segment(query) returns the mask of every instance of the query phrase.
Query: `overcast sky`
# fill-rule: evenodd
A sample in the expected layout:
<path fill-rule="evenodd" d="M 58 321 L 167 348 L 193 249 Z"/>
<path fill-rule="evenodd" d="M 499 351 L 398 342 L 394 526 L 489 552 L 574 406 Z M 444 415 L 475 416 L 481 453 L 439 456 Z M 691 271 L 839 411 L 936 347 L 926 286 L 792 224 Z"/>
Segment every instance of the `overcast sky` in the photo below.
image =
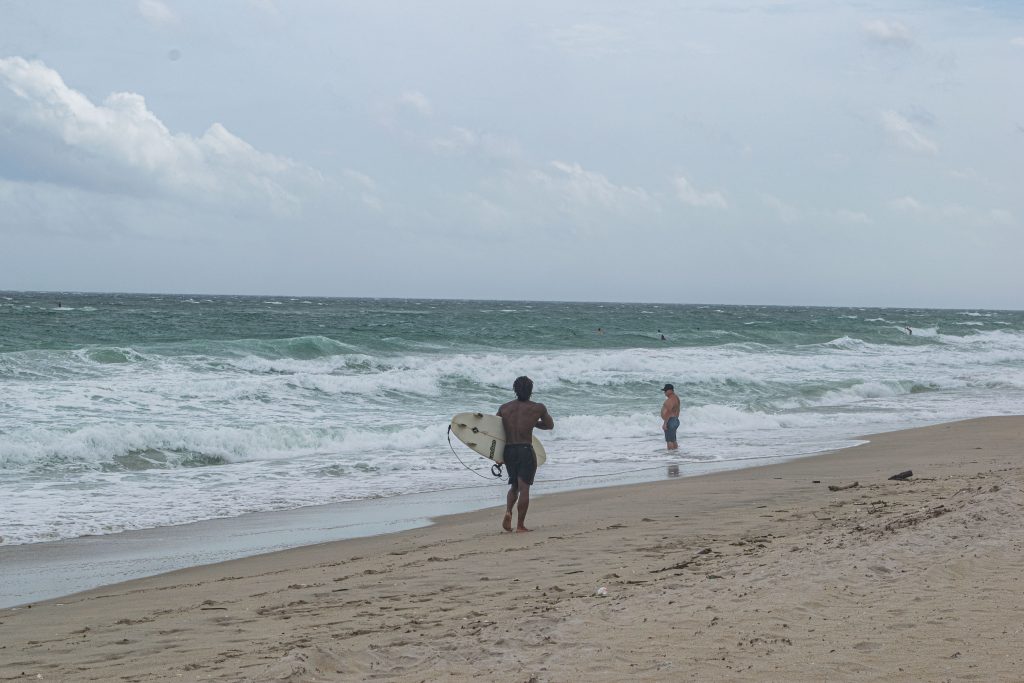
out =
<path fill-rule="evenodd" d="M 0 0 L 0 289 L 849 305 L 1024 308 L 1024 4 L 1014 1 L 828 2 L 773 0 L 460 2 L 456 1 L 110 0 L 100 2 Z"/>

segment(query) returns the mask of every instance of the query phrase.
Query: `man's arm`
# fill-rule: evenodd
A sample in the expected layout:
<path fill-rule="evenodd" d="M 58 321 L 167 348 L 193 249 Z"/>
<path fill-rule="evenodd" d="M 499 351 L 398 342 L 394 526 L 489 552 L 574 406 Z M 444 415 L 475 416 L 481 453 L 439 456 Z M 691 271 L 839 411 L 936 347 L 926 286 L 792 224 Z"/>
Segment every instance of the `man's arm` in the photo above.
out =
<path fill-rule="evenodd" d="M 535 427 L 542 430 L 549 430 L 553 429 L 554 425 L 553 419 L 548 412 L 543 404 L 539 404 L 542 413 Z"/>

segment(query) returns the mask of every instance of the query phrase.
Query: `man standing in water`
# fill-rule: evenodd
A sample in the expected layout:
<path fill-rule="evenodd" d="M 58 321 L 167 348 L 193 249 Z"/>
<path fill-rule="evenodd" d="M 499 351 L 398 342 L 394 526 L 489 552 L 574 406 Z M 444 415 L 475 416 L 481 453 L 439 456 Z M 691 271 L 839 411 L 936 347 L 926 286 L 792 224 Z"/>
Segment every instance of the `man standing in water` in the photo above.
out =
<path fill-rule="evenodd" d="M 529 532 L 524 524 L 529 504 L 529 493 L 537 468 L 537 458 L 532 446 L 533 429 L 552 430 L 554 424 L 544 405 L 530 401 L 534 382 L 524 375 L 514 380 L 513 389 L 518 398 L 501 406 L 496 414 L 501 417 L 506 439 L 503 457 L 509 480 L 510 489 L 507 495 L 507 506 L 502 525 L 506 531 L 512 531 L 512 511 L 518 501 L 518 519 L 515 532 Z"/>
<path fill-rule="evenodd" d="M 679 419 L 680 411 L 680 401 L 674 390 L 673 384 L 665 384 L 662 390 L 665 394 L 666 398 L 661 409 L 661 416 L 663 420 L 663 427 L 668 450 L 673 450 L 678 449 L 677 436 L 677 430 L 680 423 Z"/>

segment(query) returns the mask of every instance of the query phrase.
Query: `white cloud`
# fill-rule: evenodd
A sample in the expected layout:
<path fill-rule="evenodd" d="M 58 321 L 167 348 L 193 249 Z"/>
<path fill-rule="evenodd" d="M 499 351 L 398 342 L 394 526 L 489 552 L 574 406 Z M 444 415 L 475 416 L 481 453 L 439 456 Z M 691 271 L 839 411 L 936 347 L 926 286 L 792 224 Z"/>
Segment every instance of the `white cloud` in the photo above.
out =
<path fill-rule="evenodd" d="M 463 230 L 459 231 L 458 224 L 450 227 L 464 236 L 479 239 L 481 233 L 493 236 L 501 236 L 514 228 L 518 231 L 522 230 L 524 224 L 515 214 L 511 208 L 488 198 L 475 193 L 468 193 L 456 199 L 456 203 L 469 219 L 466 223 Z"/>
<path fill-rule="evenodd" d="M 552 175 L 537 169 L 532 177 L 542 185 L 547 187 L 575 205 L 583 207 L 599 207 L 624 211 L 634 204 L 650 204 L 652 199 L 645 189 L 618 185 L 613 183 L 603 174 L 584 169 L 580 164 L 552 161 L 549 165 L 559 173 Z"/>
<path fill-rule="evenodd" d="M 383 204 L 378 194 L 378 187 L 376 182 L 370 177 L 360 172 L 350 169 L 346 169 L 343 173 L 344 177 L 350 181 L 349 185 L 357 186 L 360 199 L 365 205 L 376 211 L 383 210 Z"/>
<path fill-rule="evenodd" d="M 405 91 L 399 99 L 399 105 L 405 107 L 410 108 L 424 116 L 431 116 L 433 109 L 430 100 L 422 93 L 418 91 Z"/>
<path fill-rule="evenodd" d="M 594 23 L 582 23 L 553 31 L 553 40 L 561 49 L 574 54 L 593 57 L 622 51 L 625 40 L 624 34 L 617 29 Z"/>
<path fill-rule="evenodd" d="M 837 224 L 860 226 L 873 224 L 874 220 L 865 212 L 846 208 L 836 209 L 825 209 L 813 207 L 801 207 L 788 203 L 769 193 L 760 193 L 760 199 L 764 204 L 774 210 L 779 220 L 784 224 L 813 223 L 817 225 L 828 225 Z"/>
<path fill-rule="evenodd" d="M 949 175 L 959 180 L 974 180 L 979 178 L 978 172 L 972 168 L 967 168 L 963 169 L 949 169 Z"/>
<path fill-rule="evenodd" d="M 994 223 L 1005 225 L 1011 225 L 1015 223 L 1015 218 L 1012 212 L 1004 209 L 991 209 L 989 212 L 989 216 Z"/>
<path fill-rule="evenodd" d="M 847 209 L 839 209 L 832 213 L 832 218 L 839 222 L 852 225 L 869 225 L 874 221 L 864 212 Z"/>
<path fill-rule="evenodd" d="M 909 195 L 898 198 L 892 200 L 888 203 L 890 207 L 898 210 L 916 212 L 921 211 L 925 208 L 918 200 Z"/>
<path fill-rule="evenodd" d="M 983 209 L 952 202 L 941 204 L 927 204 L 911 196 L 905 196 L 888 201 L 889 207 L 895 210 L 915 215 L 932 223 L 944 222 L 968 227 L 973 226 L 1003 226 L 1016 224 L 1016 217 L 1011 211 L 1000 208 Z"/>
<path fill-rule="evenodd" d="M 699 191 L 684 176 L 678 176 L 673 181 L 677 196 L 682 202 L 691 206 L 700 207 L 724 209 L 729 207 L 723 195 L 717 191 Z"/>
<path fill-rule="evenodd" d="M 458 233 L 465 230 L 465 225 L 484 229 L 494 237 L 515 237 L 518 241 L 527 233 L 546 239 L 589 237 L 606 237 L 612 234 L 620 234 L 625 225 L 636 231 L 644 230 L 656 222 L 661 208 L 657 199 L 644 188 L 617 184 L 602 173 L 584 168 L 581 164 L 554 160 L 540 167 L 512 163 L 497 175 L 481 177 L 473 191 L 452 194 L 448 198 L 451 207 L 470 220 L 461 227 L 458 222 L 446 223 L 444 231 Z"/>
<path fill-rule="evenodd" d="M 781 221 L 788 224 L 795 223 L 801 219 L 803 212 L 797 207 L 783 201 L 774 195 L 767 193 L 761 193 L 760 198 L 764 204 L 774 210 Z"/>
<path fill-rule="evenodd" d="M 1015 37 L 1009 42 L 1013 45 L 1019 47 L 1024 47 L 1024 36 L 1018 36 L 1020 37 Z"/>
<path fill-rule="evenodd" d="M 139 0 L 138 5 L 138 11 L 146 20 L 155 25 L 172 25 L 178 23 L 178 18 L 172 10 L 159 0 Z"/>
<path fill-rule="evenodd" d="M 962 221 L 968 219 L 971 213 L 971 210 L 960 204 L 951 203 L 931 209 L 932 213 L 942 218 L 958 220 Z"/>
<path fill-rule="evenodd" d="M 272 16 L 277 16 L 281 13 L 276 5 L 274 0 L 248 0 L 248 4 L 256 9 Z"/>
<path fill-rule="evenodd" d="M 888 46 L 906 47 L 913 45 L 913 39 L 910 32 L 901 22 L 877 19 L 863 23 L 862 29 L 871 41 Z"/>
<path fill-rule="evenodd" d="M 521 157 L 521 150 L 519 145 L 516 141 L 487 133 L 481 133 L 458 126 L 452 126 L 446 135 L 435 137 L 427 143 L 429 148 L 439 153 L 462 154 L 478 152 L 487 157 L 498 159 L 513 159 Z"/>
<path fill-rule="evenodd" d="M 462 152 L 477 145 L 479 138 L 473 131 L 457 126 L 453 126 L 447 135 L 436 137 L 428 142 L 428 146 L 435 151 L 444 152 Z"/>
<path fill-rule="evenodd" d="M 893 141 L 899 146 L 913 152 L 934 155 L 939 151 L 938 145 L 923 134 L 906 118 L 897 112 L 889 110 L 880 113 L 882 126 Z"/>
<path fill-rule="evenodd" d="M 278 156 L 261 152 L 216 122 L 200 137 L 173 132 L 147 107 L 144 97 L 134 93 L 113 93 L 98 105 L 65 84 L 59 73 L 40 62 L 14 57 L 0 59 L 0 94 L 5 88 L 16 95 L 0 111 L 0 131 L 7 127 L 10 138 L 0 142 L 17 149 L 34 168 L 32 177 L 18 176 L 24 172 L 18 161 L 0 170 L 14 180 L 42 182 L 113 194 L 170 199 L 212 207 L 243 206 L 256 210 L 290 213 L 298 208 L 304 195 L 323 184 L 323 178 L 315 171 Z"/>

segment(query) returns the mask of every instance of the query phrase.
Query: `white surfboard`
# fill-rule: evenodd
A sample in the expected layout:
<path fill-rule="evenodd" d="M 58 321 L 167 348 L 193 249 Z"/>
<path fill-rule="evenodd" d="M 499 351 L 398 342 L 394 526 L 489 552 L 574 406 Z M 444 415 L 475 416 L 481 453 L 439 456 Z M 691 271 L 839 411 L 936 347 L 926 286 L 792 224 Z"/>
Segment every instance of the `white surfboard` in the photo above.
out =
<path fill-rule="evenodd" d="M 451 432 L 464 444 L 479 454 L 498 463 L 503 463 L 503 454 L 505 443 L 505 433 L 500 416 L 480 413 L 460 413 L 453 417 L 451 423 Z M 535 435 L 532 440 L 532 445 L 536 455 L 538 467 L 546 462 L 546 453 L 540 442 Z"/>

